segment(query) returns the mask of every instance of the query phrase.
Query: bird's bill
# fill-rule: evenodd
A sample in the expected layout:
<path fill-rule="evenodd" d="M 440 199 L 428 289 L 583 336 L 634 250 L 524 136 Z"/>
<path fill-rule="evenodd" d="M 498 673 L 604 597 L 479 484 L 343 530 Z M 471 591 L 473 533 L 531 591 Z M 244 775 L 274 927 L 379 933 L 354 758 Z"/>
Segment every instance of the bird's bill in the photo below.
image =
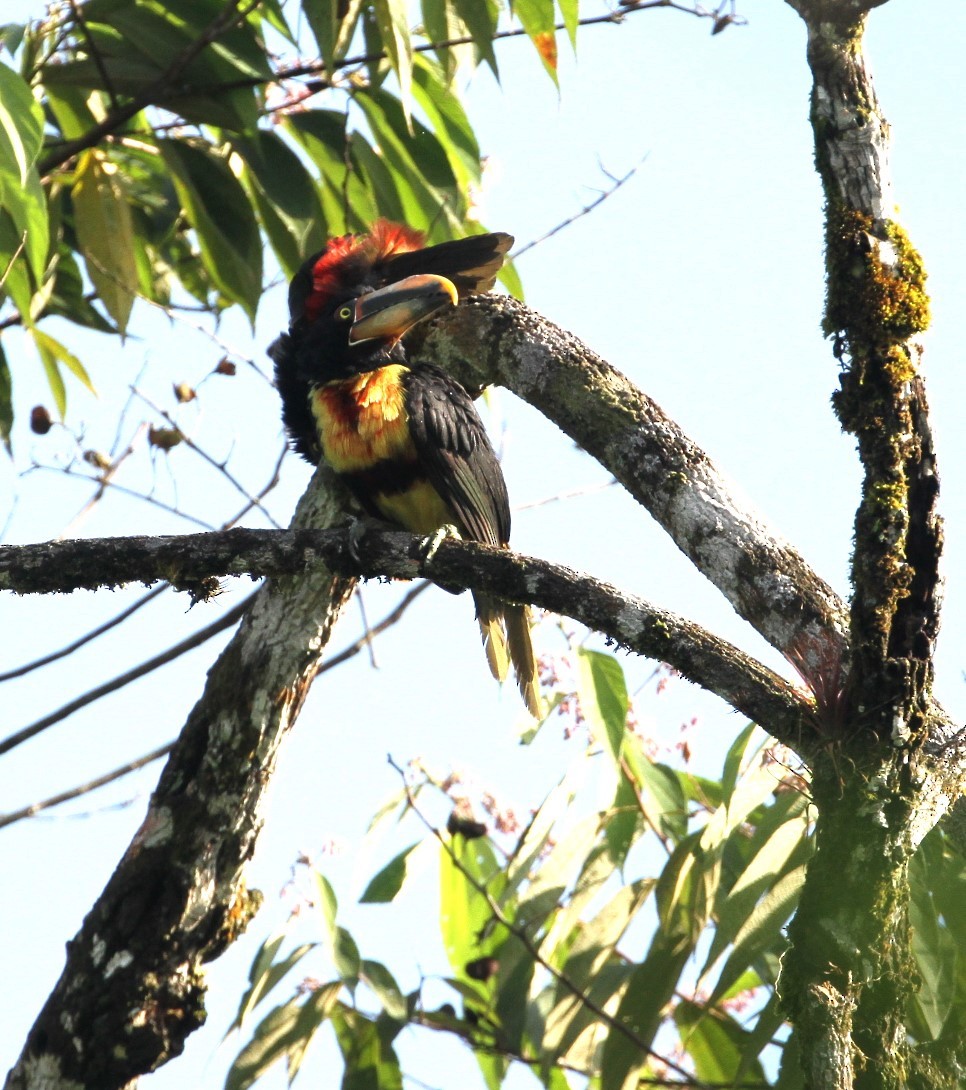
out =
<path fill-rule="evenodd" d="M 359 297 L 356 302 L 354 320 L 349 333 L 349 344 L 355 344 L 372 340 L 397 340 L 416 324 L 457 303 L 459 299 L 457 289 L 451 281 L 441 276 L 429 274 L 411 276 L 378 290 Z"/>

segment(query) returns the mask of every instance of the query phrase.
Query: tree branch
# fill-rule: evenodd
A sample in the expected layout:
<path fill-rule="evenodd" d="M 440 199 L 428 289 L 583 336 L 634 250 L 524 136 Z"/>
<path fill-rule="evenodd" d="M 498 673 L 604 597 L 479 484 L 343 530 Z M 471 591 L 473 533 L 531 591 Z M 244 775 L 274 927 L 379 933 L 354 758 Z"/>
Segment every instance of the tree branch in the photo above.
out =
<path fill-rule="evenodd" d="M 319 663 L 333 623 L 353 583 L 318 566 L 298 578 L 280 577 L 263 586 L 239 629 L 209 673 L 205 691 L 192 712 L 164 770 L 141 828 L 69 948 L 66 968 L 29 1034 L 23 1053 L 7 1079 L 7 1090 L 65 1090 L 79 1085 L 117 1090 L 181 1052 L 186 1036 L 203 1022 L 204 963 L 217 956 L 245 927 L 260 899 L 245 891 L 243 873 L 261 826 L 261 803 L 273 772 L 281 740 L 296 718 Z M 341 508 L 320 488 L 305 494 L 293 526 L 329 526 L 342 518 Z"/>
<path fill-rule="evenodd" d="M 164 578 L 175 585 L 195 587 L 214 577 L 233 574 L 299 576 L 323 564 L 344 576 L 428 578 L 447 586 L 473 587 L 570 616 L 633 652 L 665 662 L 795 747 L 816 736 L 820 725 L 811 699 L 745 653 L 685 619 L 656 608 L 605 583 L 548 562 L 471 542 L 445 541 L 427 560 L 424 539 L 362 522 L 352 529 L 275 531 L 242 529 L 180 537 L 103 539 L 0 547 L 0 589 L 58 591 Z"/>
<path fill-rule="evenodd" d="M 801 657 L 800 667 L 811 684 L 828 661 L 842 658 L 848 623 L 843 602 L 788 543 L 770 530 L 759 513 L 742 501 L 712 461 L 649 397 L 583 343 L 511 298 L 485 296 L 470 298 L 444 319 L 434 324 L 411 352 L 446 367 L 470 388 L 499 382 L 536 407 L 603 465 L 647 509 L 697 567 L 760 634 L 794 662 Z"/>

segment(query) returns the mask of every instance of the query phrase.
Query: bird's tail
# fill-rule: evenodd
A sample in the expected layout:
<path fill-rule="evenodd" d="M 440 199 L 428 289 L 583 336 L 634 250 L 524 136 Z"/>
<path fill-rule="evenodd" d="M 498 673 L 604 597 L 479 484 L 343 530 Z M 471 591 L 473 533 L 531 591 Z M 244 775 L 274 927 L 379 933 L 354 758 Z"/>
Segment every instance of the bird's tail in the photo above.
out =
<path fill-rule="evenodd" d="M 523 605 L 507 604 L 476 592 L 474 599 L 485 651 L 491 674 L 500 682 L 505 681 L 510 664 L 512 665 L 521 695 L 530 714 L 536 718 L 542 715 L 537 683 L 537 666 L 531 638 L 531 624 L 529 607 Z"/>

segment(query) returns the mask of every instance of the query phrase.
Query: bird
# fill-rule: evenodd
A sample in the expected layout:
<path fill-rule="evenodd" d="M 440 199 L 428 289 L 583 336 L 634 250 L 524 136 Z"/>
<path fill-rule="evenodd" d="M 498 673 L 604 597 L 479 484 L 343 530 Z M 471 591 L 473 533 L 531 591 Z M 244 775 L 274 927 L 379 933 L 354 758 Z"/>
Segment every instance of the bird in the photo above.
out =
<path fill-rule="evenodd" d="M 415 534 L 431 537 L 454 527 L 460 538 L 505 548 L 509 545 L 511 517 L 503 472 L 472 398 L 454 378 L 433 363 L 409 363 L 403 338 L 413 326 L 457 304 L 462 296 L 490 291 L 514 239 L 506 233 L 479 234 L 426 247 L 422 232 L 381 218 L 367 232 L 337 236 L 300 266 L 289 287 L 290 327 L 270 347 L 285 428 L 293 448 L 314 465 L 324 460 L 348 488 L 365 513 Z M 490 672 L 502 683 L 512 665 L 526 708 L 537 719 L 541 713 L 529 607 L 472 591 Z"/>

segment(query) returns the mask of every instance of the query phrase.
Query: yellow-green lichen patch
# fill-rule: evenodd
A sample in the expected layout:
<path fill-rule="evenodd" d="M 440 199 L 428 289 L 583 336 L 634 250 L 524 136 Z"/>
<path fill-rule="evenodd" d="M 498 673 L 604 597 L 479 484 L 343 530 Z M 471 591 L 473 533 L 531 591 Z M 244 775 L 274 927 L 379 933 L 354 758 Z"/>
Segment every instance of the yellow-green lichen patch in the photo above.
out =
<path fill-rule="evenodd" d="M 903 229 L 893 221 L 875 223 L 870 216 L 851 210 L 829 208 L 827 232 L 828 293 L 824 325 L 825 333 L 842 337 L 851 353 L 873 350 L 889 350 L 926 329 L 930 320 L 929 299 L 925 289 L 926 275 L 922 260 Z M 914 368 L 908 353 L 889 352 L 890 366 L 905 378 L 912 375 Z"/>

